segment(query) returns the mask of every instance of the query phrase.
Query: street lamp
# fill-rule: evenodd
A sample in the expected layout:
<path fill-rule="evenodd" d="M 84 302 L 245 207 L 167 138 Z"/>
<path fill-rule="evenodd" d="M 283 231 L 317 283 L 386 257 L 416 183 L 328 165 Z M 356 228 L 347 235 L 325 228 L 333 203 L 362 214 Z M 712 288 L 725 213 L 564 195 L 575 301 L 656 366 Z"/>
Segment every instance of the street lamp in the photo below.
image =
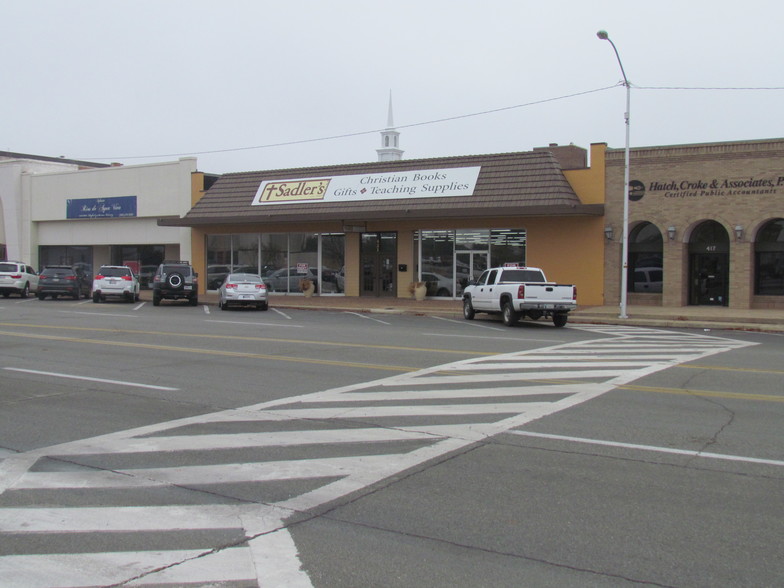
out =
<path fill-rule="evenodd" d="M 601 30 L 596 33 L 599 39 L 608 41 L 613 48 L 623 76 L 623 82 L 626 89 L 625 136 L 624 192 L 623 203 L 622 255 L 620 311 L 619 318 L 628 318 L 627 311 L 627 295 L 628 261 L 629 248 L 628 244 L 629 202 L 629 185 L 630 181 L 629 174 L 630 148 L 630 84 L 627 78 L 617 49 L 606 31 Z"/>

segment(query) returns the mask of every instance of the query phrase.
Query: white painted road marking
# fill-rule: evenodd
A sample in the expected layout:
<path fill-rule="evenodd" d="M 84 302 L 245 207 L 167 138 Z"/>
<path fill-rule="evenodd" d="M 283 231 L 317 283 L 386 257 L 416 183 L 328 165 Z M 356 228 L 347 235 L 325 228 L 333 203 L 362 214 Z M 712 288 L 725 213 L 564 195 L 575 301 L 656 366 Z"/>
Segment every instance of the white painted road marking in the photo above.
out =
<path fill-rule="evenodd" d="M 60 373 L 35 370 L 10 367 L 4 367 L 3 370 L 40 375 L 62 378 L 96 382 L 122 386 L 137 387 L 166 391 L 176 391 L 180 389 L 178 388 L 161 386 L 138 383 L 134 382 L 122 381 L 82 376 Z"/>
<path fill-rule="evenodd" d="M 556 440 L 578 443 L 647 451 L 688 456 L 692 457 L 721 460 L 779 466 L 784 468 L 784 461 L 714 453 L 699 451 L 677 449 L 671 448 L 592 439 L 514 430 L 507 433 L 523 436 Z"/>
<path fill-rule="evenodd" d="M 356 385 L 166 422 L 8 456 L 0 465 L 0 491 L 20 496 L 45 490 L 47 506 L 0 507 L 0 531 L 6 555 L 0 558 L 0 585 L 64 587 L 126 584 L 135 586 L 236 581 L 260 585 L 311 586 L 308 576 L 301 570 L 295 545 L 285 526 L 290 514 L 303 512 L 479 441 L 579 404 L 650 373 L 752 343 L 697 334 L 606 326 L 586 329 L 609 337 L 457 362 Z M 14 555 L 14 541 L 33 533 L 38 541 L 51 533 L 55 542 L 73 532 L 170 533 L 166 550 L 122 552 L 122 543 L 106 553 L 37 553 L 29 541 Z M 235 504 L 215 504 L 214 495 L 231 495 L 231 485 L 267 482 L 292 485 L 291 497 L 267 504 L 239 501 Z M 158 488 L 184 488 L 209 484 L 210 492 L 190 494 L 204 503 L 185 506 L 176 503 L 146 506 L 146 493 Z M 95 507 L 99 493 L 117 490 L 127 497 L 123 506 Z M 224 533 L 230 530 L 246 540 L 229 544 L 210 542 L 210 533 Z M 222 450 L 253 455 L 253 461 L 228 457 L 218 464 L 212 455 Z M 300 452 L 286 455 L 287 449 L 307 450 L 318 446 L 320 455 L 305 460 Z M 197 548 L 177 543 L 192 535 L 205 543 Z M 298 483 L 311 482 L 304 493 Z M 33 493 L 25 504 L 36 504 Z M 182 528 L 200 533 L 177 533 Z M 92 503 L 88 509 L 74 505 Z"/>

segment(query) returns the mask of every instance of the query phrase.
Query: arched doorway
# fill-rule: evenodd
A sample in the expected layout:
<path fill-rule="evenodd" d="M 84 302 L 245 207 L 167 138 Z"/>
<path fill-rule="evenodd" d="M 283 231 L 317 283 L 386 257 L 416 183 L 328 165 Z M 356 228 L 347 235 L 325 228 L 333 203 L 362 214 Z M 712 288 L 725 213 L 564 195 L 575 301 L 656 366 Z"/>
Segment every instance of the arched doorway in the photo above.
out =
<path fill-rule="evenodd" d="M 689 244 L 689 304 L 694 305 L 712 305 L 727 306 L 729 302 L 728 298 L 729 286 L 729 236 L 725 228 L 719 223 L 715 221 L 705 221 L 696 227 L 692 234 Z"/>

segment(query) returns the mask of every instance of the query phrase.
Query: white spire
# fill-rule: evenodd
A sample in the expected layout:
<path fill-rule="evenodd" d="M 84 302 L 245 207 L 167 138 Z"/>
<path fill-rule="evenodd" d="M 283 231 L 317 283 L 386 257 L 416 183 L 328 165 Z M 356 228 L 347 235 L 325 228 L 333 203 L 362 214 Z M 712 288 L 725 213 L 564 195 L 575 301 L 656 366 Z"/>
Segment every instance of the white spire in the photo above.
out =
<path fill-rule="evenodd" d="M 392 93 L 390 89 L 389 98 L 387 125 L 387 129 L 381 132 L 382 148 L 377 149 L 378 157 L 378 161 L 393 161 L 402 159 L 403 151 L 398 148 L 399 134 L 394 128 L 392 101 Z"/>
<path fill-rule="evenodd" d="M 387 128 L 389 129 L 393 129 L 394 127 L 393 119 L 392 96 L 392 92 L 390 89 L 389 96 L 388 115 Z"/>

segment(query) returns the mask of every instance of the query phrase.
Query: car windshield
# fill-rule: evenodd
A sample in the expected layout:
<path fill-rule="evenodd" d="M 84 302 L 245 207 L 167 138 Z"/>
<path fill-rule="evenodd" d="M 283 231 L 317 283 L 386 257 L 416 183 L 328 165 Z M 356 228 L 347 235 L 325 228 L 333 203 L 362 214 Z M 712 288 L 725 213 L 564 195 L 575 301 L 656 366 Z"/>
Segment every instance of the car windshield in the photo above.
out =
<path fill-rule="evenodd" d="M 99 271 L 99 275 L 106 277 L 120 277 L 127 276 L 131 274 L 130 268 L 116 267 L 102 267 Z"/>
<path fill-rule="evenodd" d="M 226 282 L 229 283 L 243 282 L 248 283 L 261 283 L 262 281 L 259 275 L 243 273 L 239 273 L 237 274 L 232 274 L 227 277 Z"/>

